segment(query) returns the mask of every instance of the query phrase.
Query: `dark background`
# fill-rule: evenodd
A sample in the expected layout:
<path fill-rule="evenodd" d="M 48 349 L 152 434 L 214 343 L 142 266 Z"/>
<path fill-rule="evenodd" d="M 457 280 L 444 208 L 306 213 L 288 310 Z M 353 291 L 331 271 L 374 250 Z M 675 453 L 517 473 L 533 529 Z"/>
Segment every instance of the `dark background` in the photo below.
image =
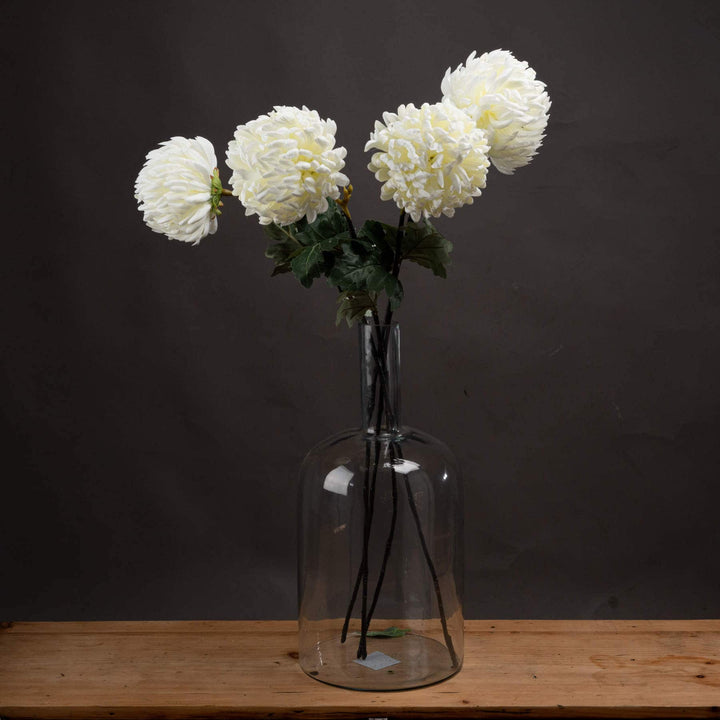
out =
<path fill-rule="evenodd" d="M 338 123 L 338 143 L 348 147 L 354 218 L 396 221 L 396 207 L 382 202 L 363 147 L 377 117 L 401 103 L 439 100 L 442 74 L 474 51 L 507 48 L 536 68 L 553 101 L 548 138 L 533 163 L 509 178 L 491 170 L 483 197 L 437 225 L 456 244 L 448 281 L 412 266 L 402 269 L 407 298 L 402 308 L 404 420 L 449 442 L 459 458 L 466 479 L 467 617 L 628 618 L 707 617 L 720 615 L 720 249 L 718 211 L 720 143 L 720 6 L 713 2 L 176 2 L 4 3 L 5 140 L 2 293 L 0 620 L 290 618 L 295 616 L 295 472 L 306 450 L 324 436 L 359 421 L 356 332 L 334 326 L 334 290 L 323 284 L 306 291 L 288 276 L 271 279 L 263 233 L 233 198 L 227 202 L 218 233 L 194 247 L 165 239 L 143 226 L 132 188 L 147 151 L 172 135 L 204 136 L 214 143 L 226 185 L 225 148 L 236 127 L 279 104 L 307 105 Z"/>

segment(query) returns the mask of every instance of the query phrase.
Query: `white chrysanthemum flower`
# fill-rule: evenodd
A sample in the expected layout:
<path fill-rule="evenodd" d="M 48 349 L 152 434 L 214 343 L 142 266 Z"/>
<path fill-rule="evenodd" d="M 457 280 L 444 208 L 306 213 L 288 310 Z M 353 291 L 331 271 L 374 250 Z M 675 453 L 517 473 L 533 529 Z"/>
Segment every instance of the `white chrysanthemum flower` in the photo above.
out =
<path fill-rule="evenodd" d="M 202 137 L 191 138 L 173 137 L 147 154 L 146 161 L 137 178 L 135 185 L 135 197 L 143 214 L 144 221 L 153 231 L 164 234 L 173 239 L 196 244 L 205 237 L 216 232 L 220 185 L 216 172 L 217 161 L 212 143 Z"/>
<path fill-rule="evenodd" d="M 383 113 L 383 123 L 378 121 L 364 150 L 377 149 L 368 167 L 382 184 L 381 195 L 382 200 L 392 199 L 417 222 L 422 217 L 437 217 L 442 214 L 452 217 L 456 208 L 466 204 L 471 204 L 485 186 L 488 165 L 488 148 L 485 132 L 478 129 L 468 115 L 452 105 L 440 103 L 433 105 L 425 103 L 418 109 L 412 104 L 399 106 L 397 113 Z"/>
<path fill-rule="evenodd" d="M 475 58 L 475 51 L 468 57 L 465 66 L 461 65 L 454 71 L 448 68 L 441 84 L 444 101 L 451 103 L 467 112 L 475 121 L 478 127 L 487 132 L 490 149 L 490 159 L 499 171 L 505 174 L 512 174 L 515 169 L 528 164 L 542 143 L 549 116 L 550 101 L 543 82 L 536 80 L 536 73 L 526 62 L 517 60 L 510 52 L 498 49 Z"/>
<path fill-rule="evenodd" d="M 233 171 L 230 181 L 232 191 L 246 208 L 246 215 L 258 214 L 260 224 L 288 225 L 305 217 L 311 222 L 328 209 L 328 199 L 337 199 L 340 195 L 338 186 L 347 186 L 349 180 L 341 171 L 345 164 L 346 149 L 342 147 L 335 148 L 335 121 L 321 119 L 316 110 L 276 105 L 273 111 L 237 128 L 227 151 L 227 164 Z"/>

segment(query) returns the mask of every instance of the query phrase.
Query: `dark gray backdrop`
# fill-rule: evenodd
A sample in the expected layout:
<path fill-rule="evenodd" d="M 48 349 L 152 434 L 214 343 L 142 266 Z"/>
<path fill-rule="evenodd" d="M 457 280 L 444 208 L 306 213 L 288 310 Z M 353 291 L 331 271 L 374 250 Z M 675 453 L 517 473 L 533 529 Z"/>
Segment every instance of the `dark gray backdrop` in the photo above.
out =
<path fill-rule="evenodd" d="M 376 117 L 404 102 L 438 101 L 443 70 L 462 62 L 471 50 L 508 49 L 534 66 L 554 101 L 547 140 L 535 162 L 508 178 L 492 171 L 482 199 L 437 224 L 456 244 L 447 282 L 416 268 L 403 269 L 407 298 L 401 310 L 405 420 L 448 441 L 461 461 L 466 485 L 467 617 L 699 617 L 719 615 L 720 253 L 718 213 L 720 7 L 712 2 L 190 2 L 166 2 L 5 4 L 5 202 L 2 271 L 2 514 L 0 522 L 0 619 L 221 618 L 289 618 L 295 615 L 295 471 L 305 451 L 319 439 L 358 420 L 355 333 L 334 325 L 334 293 L 327 285 L 304 290 L 289 276 L 271 279 L 262 231 L 234 200 L 227 202 L 218 234 L 195 247 L 167 240 L 144 227 L 131 193 L 146 151 L 173 135 L 203 135 L 214 143 L 226 183 L 225 148 L 236 126 L 280 104 L 307 105 L 338 122 L 338 142 L 348 147 L 354 217 L 396 221 L 396 208 L 382 203 L 363 148 Z"/>

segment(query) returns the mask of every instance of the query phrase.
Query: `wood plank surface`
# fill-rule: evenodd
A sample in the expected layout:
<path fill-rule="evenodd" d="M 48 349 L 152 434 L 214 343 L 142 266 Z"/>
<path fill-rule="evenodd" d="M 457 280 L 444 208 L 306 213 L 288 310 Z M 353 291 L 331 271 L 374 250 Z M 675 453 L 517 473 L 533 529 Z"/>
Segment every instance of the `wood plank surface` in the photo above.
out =
<path fill-rule="evenodd" d="M 286 718 L 429 717 L 482 718 L 518 714 L 536 717 L 605 717 L 612 718 L 667 717 L 720 717 L 720 620 L 684 621 L 467 621 L 466 626 L 466 656 L 462 672 L 441 684 L 416 690 L 385 693 L 349 691 L 325 685 L 306 676 L 297 665 L 296 622 L 124 622 L 4 623 L 0 631 L 0 717 L 58 720 L 165 718 Z"/>

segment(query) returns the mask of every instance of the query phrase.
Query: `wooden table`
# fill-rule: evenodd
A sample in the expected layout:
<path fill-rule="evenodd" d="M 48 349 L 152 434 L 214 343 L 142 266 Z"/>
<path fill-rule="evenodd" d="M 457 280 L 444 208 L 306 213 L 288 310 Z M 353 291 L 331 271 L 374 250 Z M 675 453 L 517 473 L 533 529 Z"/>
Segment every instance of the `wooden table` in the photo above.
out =
<path fill-rule="evenodd" d="M 284 718 L 431 717 L 478 718 L 526 715 L 535 717 L 682 718 L 720 717 L 720 620 L 690 621 L 467 621 L 465 668 L 455 677 L 432 687 L 401 692 L 371 693 L 343 690 L 321 684 L 306 676 L 297 665 L 295 622 L 138 622 L 4 623 L 0 632 L 0 717 L 67 720 L 97 718 L 117 720 L 147 718 Z"/>

